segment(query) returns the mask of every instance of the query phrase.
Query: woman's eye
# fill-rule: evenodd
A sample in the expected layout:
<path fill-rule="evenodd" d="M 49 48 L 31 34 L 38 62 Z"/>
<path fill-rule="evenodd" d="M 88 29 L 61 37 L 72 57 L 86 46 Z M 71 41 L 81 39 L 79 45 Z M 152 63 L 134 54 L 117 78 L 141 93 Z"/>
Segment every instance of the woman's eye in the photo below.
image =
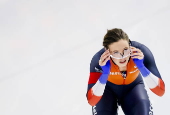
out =
<path fill-rule="evenodd" d="M 114 52 L 112 53 L 117 54 L 119 52 Z"/>
<path fill-rule="evenodd" d="M 129 50 L 128 49 L 124 49 L 124 52 L 128 52 Z"/>

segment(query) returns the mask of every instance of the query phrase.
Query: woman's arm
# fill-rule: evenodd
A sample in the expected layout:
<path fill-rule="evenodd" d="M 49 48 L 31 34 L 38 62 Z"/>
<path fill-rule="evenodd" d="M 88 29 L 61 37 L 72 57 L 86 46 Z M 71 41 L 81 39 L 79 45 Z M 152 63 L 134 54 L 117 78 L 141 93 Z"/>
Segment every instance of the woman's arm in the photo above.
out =
<path fill-rule="evenodd" d="M 133 59 L 136 64 L 136 65 L 140 71 L 143 77 L 146 82 L 146 83 L 152 92 L 153 92 L 157 95 L 162 97 L 165 92 L 165 85 L 157 68 L 154 57 L 152 53 L 149 49 L 149 48 L 142 44 L 139 44 L 137 48 L 139 48 L 142 52 L 144 56 L 144 59 Z"/>
<path fill-rule="evenodd" d="M 100 67 L 98 62 L 100 58 L 100 56 L 96 55 L 92 58 L 92 60 L 90 66 L 90 74 L 88 84 L 87 97 L 88 103 L 92 106 L 96 105 L 98 103 L 102 96 L 105 88 L 108 77 L 110 70 L 110 60 L 107 62 L 105 66 L 102 66 L 102 68 Z M 109 67 L 109 72 L 108 70 Z"/>

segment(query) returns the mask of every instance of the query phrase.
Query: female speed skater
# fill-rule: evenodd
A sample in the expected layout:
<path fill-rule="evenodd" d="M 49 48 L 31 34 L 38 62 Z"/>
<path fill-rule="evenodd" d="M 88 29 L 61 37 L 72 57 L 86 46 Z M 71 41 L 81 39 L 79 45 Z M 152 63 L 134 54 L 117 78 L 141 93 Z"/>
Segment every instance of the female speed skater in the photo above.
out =
<path fill-rule="evenodd" d="M 153 115 L 153 110 L 144 84 L 144 80 L 149 88 L 152 92 L 159 96 L 163 96 L 165 91 L 165 86 L 160 74 L 158 70 L 152 53 L 149 48 L 142 44 L 136 41 L 131 41 L 126 33 L 122 29 L 114 28 L 115 29 L 108 30 L 103 40 L 103 44 L 104 48 L 97 52 L 93 57 L 90 64 L 90 74 L 88 84 L 87 93 L 86 95 L 88 103 L 92 106 L 92 111 L 93 115 L 118 115 L 117 110 L 120 105 L 125 115 Z"/>

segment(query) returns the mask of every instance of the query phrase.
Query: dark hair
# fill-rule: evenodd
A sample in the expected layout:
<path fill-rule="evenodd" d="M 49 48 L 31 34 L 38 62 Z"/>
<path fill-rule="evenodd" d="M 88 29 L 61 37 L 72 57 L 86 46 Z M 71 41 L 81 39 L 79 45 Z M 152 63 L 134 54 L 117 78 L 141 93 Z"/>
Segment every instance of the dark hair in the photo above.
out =
<path fill-rule="evenodd" d="M 128 40 L 126 41 L 130 42 L 128 35 L 121 29 L 115 28 L 114 29 L 108 30 L 107 31 L 106 35 L 104 37 L 103 41 L 103 45 L 107 50 L 108 48 L 108 46 L 112 43 L 117 42 L 122 39 L 124 40 Z"/>

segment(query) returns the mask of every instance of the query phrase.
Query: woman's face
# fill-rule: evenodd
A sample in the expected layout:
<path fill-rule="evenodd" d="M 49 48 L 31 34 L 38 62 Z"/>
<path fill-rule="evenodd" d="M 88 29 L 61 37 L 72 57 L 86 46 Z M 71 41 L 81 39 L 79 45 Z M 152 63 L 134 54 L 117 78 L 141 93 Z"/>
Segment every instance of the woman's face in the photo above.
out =
<path fill-rule="evenodd" d="M 119 68 L 124 67 L 127 65 L 130 55 L 126 55 L 130 53 L 129 50 L 130 52 L 129 42 L 126 40 L 120 39 L 122 40 L 120 40 L 117 42 L 115 42 L 111 44 L 107 47 L 109 47 L 110 54 L 114 57 L 111 57 L 115 64 L 119 66 Z M 116 59 L 117 57 L 121 57 L 121 59 Z M 125 55 L 125 58 L 123 58 L 122 59 L 122 54 L 123 56 L 124 57 Z"/>

